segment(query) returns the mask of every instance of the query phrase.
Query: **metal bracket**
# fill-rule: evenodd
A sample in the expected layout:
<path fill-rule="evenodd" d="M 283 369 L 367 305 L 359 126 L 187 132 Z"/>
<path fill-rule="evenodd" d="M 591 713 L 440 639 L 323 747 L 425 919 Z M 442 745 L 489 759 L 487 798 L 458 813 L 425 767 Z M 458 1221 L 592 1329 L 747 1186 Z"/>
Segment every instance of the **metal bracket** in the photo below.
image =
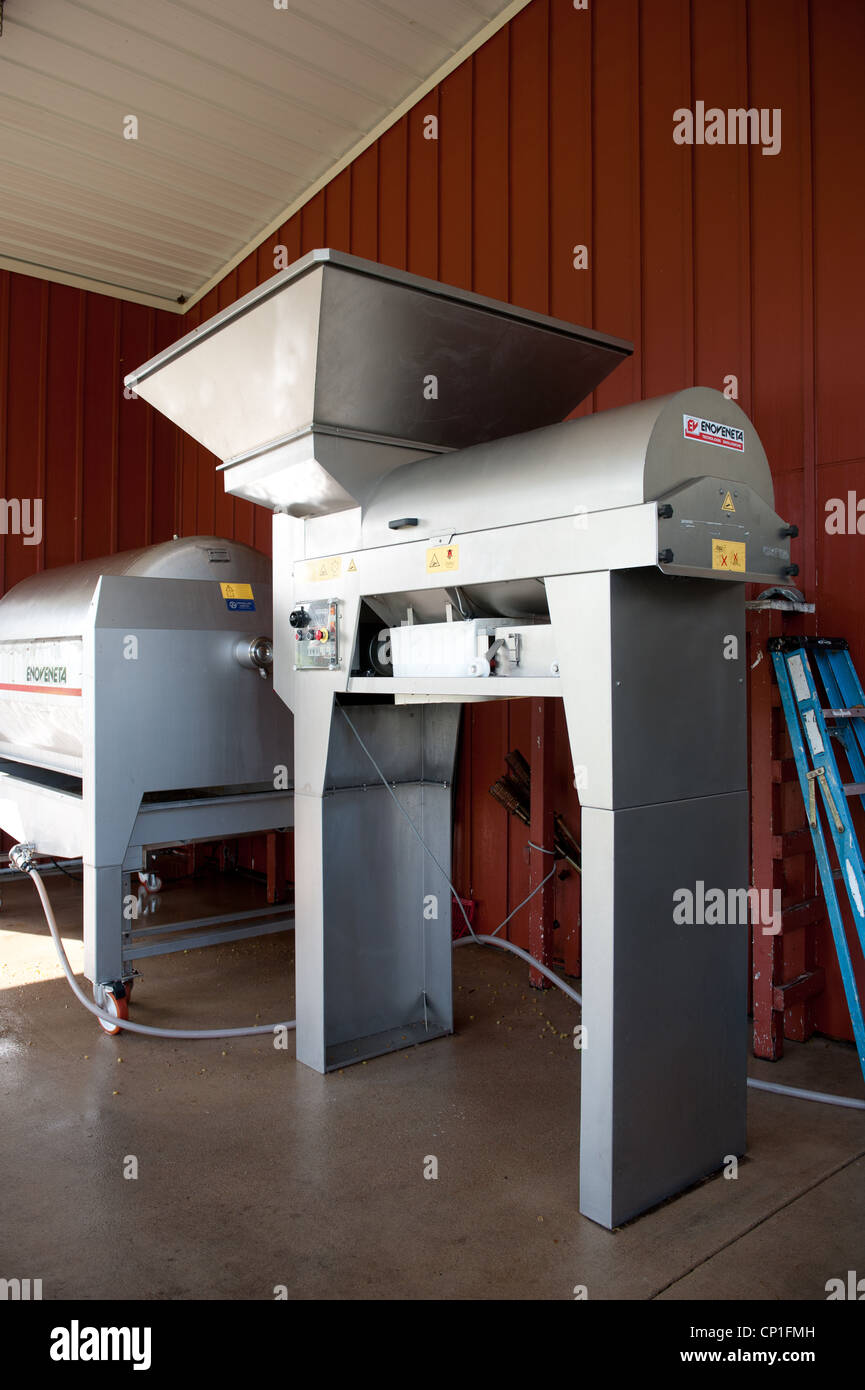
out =
<path fill-rule="evenodd" d="M 505 647 L 510 661 L 513 666 L 519 667 L 521 660 L 522 639 L 521 634 L 514 632 L 506 634 Z"/>
<path fill-rule="evenodd" d="M 34 843 L 30 842 L 15 844 L 9 851 L 9 859 L 16 869 L 28 875 L 34 866 L 34 862 L 37 851 Z"/>
<path fill-rule="evenodd" d="M 808 818 L 809 824 L 814 828 L 817 824 L 817 816 L 815 782 L 819 781 L 827 805 L 833 818 L 835 826 L 838 831 L 843 831 L 843 823 L 836 807 L 826 775 L 825 769 L 821 767 L 806 772 L 806 776 L 809 786 Z"/>

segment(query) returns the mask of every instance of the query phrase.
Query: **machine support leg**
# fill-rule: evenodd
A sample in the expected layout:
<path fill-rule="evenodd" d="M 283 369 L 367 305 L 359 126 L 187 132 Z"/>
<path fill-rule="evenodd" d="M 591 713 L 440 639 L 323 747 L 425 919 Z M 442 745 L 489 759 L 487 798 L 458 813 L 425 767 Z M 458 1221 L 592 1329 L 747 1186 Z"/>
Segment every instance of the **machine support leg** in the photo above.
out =
<path fill-rule="evenodd" d="M 585 768 L 582 817 L 583 907 L 583 1045 L 581 1053 L 580 1211 L 611 1229 L 721 1167 L 745 1148 L 747 1038 L 748 822 L 745 686 L 741 666 L 723 657 L 731 634 L 745 652 L 743 590 L 703 580 L 670 582 L 653 569 L 609 574 L 604 572 L 547 581 L 574 764 Z M 704 910 L 709 892 L 724 910 L 710 914 Z"/>
<path fill-rule="evenodd" d="M 452 782 L 459 722 L 459 706 L 347 705 L 347 717 L 335 706 L 330 729 L 320 728 L 321 763 L 314 760 L 313 745 L 296 749 L 295 820 L 295 903 L 297 1058 L 320 1073 L 441 1036 L 452 1031 L 450 868 Z M 388 785 L 383 785 L 365 749 L 382 770 Z"/>
<path fill-rule="evenodd" d="M 295 875 L 296 1031 L 296 1059 L 322 1074 L 326 1070 L 324 901 L 322 889 L 323 877 L 323 796 L 295 790 L 295 844 L 302 852 Z M 326 759 L 326 744 L 321 753 Z"/>
<path fill-rule="evenodd" d="M 123 973 L 123 931 L 126 919 L 124 918 L 123 885 L 124 875 L 120 865 L 96 868 L 85 862 L 83 868 L 84 975 L 94 984 L 101 984 L 121 978 Z"/>

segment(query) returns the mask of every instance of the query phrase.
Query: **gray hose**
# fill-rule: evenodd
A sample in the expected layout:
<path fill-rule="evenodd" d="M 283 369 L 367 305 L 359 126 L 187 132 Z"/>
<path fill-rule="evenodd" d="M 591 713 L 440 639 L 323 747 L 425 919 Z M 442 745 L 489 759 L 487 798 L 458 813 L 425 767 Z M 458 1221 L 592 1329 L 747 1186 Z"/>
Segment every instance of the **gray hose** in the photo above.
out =
<path fill-rule="evenodd" d="M 217 1030 L 187 1030 L 165 1029 L 135 1023 L 112 1015 L 88 999 L 76 981 L 64 949 L 53 911 L 40 874 L 29 861 L 26 853 L 21 853 L 14 861 L 34 882 L 64 972 L 73 992 L 83 1006 L 97 1017 L 122 1029 L 151 1036 L 195 1040 L 272 1034 L 276 1028 L 296 1029 L 296 1021 L 242 1028 Z M 578 1004 L 582 1004 L 582 996 L 555 973 L 521 948 L 494 935 L 475 935 L 453 886 L 449 885 L 462 911 L 471 935 L 453 942 L 454 947 L 468 944 L 491 945 L 504 949 L 521 958 L 547 978 Z M 747 1078 L 747 1087 L 791 1097 L 849 1108 L 865 1110 L 865 1101 L 851 1097 L 839 1096 Z"/>
<path fill-rule="evenodd" d="M 496 946 L 511 952 L 527 962 L 531 967 L 539 972 L 560 988 L 567 995 L 578 1004 L 582 1004 L 582 996 L 558 976 L 555 972 L 539 962 L 526 951 L 510 942 L 502 940 L 493 935 L 478 935 L 472 932 L 471 936 L 459 938 L 453 943 L 454 947 L 469 944 L 476 944 Z M 540 884 L 538 888 L 544 885 Z"/>
<path fill-rule="evenodd" d="M 25 855 L 21 855 L 17 861 L 21 870 L 30 876 L 38 892 L 46 919 L 66 978 L 79 1002 L 90 1012 L 100 1019 L 125 1030 L 150 1036 L 190 1040 L 211 1039 L 272 1034 L 276 1028 L 295 1029 L 295 1021 L 276 1024 L 229 1029 L 193 1030 L 166 1029 L 140 1024 L 120 1018 L 104 1010 L 87 998 L 76 981 L 64 949 L 52 907 L 39 872 L 28 862 Z"/>
<path fill-rule="evenodd" d="M 818 1102 L 849 1108 L 865 1110 L 865 1100 L 808 1090 L 800 1088 L 785 1086 L 779 1083 L 767 1082 L 749 1078 L 747 1083 L 749 1087 L 754 1089 L 791 1096 L 795 1098 Z"/>

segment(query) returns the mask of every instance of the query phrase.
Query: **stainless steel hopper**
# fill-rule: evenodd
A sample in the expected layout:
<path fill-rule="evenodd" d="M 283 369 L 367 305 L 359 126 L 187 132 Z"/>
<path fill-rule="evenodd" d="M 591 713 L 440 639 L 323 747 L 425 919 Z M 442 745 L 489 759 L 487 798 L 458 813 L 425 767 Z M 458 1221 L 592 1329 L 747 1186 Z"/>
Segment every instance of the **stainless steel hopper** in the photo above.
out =
<path fill-rule="evenodd" d="M 126 377 L 126 383 L 221 459 L 226 491 L 300 516 L 321 515 L 363 503 L 378 480 L 399 465 L 429 455 L 490 441 L 563 420 L 632 350 L 630 343 L 331 250 L 314 250 Z"/>

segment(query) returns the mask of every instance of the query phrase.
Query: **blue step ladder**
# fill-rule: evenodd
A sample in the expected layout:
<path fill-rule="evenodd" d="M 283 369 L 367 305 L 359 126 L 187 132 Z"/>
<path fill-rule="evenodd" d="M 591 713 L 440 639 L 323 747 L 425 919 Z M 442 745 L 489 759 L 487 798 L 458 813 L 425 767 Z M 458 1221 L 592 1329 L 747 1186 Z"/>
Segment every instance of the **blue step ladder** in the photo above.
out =
<path fill-rule="evenodd" d="M 850 799 L 858 796 L 865 809 L 865 695 L 844 639 L 776 637 L 768 640 L 806 811 L 862 1072 L 865 1079 L 865 1022 L 836 886 L 839 879 L 844 885 L 862 954 L 865 959 L 865 868 L 850 809 Z M 853 780 L 845 783 L 840 774 L 833 742 L 843 749 Z M 824 817 L 831 834 L 839 868 L 833 870 L 823 826 Z M 814 660 L 828 703 L 821 704 L 810 659 Z"/>

